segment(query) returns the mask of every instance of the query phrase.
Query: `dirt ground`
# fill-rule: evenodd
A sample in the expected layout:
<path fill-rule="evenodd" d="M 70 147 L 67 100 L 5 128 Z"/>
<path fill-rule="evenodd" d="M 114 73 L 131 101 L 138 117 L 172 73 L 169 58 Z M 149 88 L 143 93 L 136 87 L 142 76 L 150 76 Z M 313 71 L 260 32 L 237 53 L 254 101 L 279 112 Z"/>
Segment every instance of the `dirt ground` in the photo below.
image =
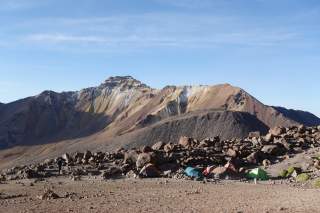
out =
<path fill-rule="evenodd" d="M 0 184 L 0 212 L 10 213 L 27 212 L 114 212 L 118 213 L 125 212 L 220 212 L 319 212 L 320 206 L 320 190 L 312 189 L 295 188 L 285 185 L 274 185 L 270 182 L 257 184 L 249 183 L 232 182 L 212 183 L 166 179 L 129 179 L 110 181 L 103 181 L 96 179 L 89 179 L 78 181 L 74 181 L 64 178 L 52 178 L 43 182 L 32 183 L 34 181 L 27 180 L 19 182 L 14 181 L 4 184 Z M 37 196 L 42 195 L 46 188 L 50 188 L 62 198 L 51 200 L 40 200 Z"/>

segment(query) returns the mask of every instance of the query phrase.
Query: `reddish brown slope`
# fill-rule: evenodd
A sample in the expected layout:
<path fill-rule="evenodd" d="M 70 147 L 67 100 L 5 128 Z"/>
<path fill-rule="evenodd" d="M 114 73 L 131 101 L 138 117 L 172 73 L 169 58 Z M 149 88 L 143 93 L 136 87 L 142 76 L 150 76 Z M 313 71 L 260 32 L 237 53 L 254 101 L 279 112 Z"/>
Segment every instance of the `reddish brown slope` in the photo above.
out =
<path fill-rule="evenodd" d="M 185 86 L 179 87 L 169 86 L 159 90 L 153 89 L 129 76 L 110 78 L 98 87 L 88 88 L 77 92 L 57 93 L 48 91 L 36 96 L 0 106 L 0 147 L 5 148 L 17 146 L 28 146 L 20 148 L 0 152 L 0 158 L 3 163 L 7 159 L 31 159 L 35 156 L 31 153 L 38 153 L 38 157 L 50 154 L 54 155 L 67 150 L 72 151 L 88 148 L 92 149 L 102 147 L 107 144 L 111 147 L 116 147 L 121 142 L 130 147 L 130 143 L 151 144 L 159 140 L 174 141 L 181 135 L 189 135 L 197 138 L 210 137 L 218 134 L 225 138 L 236 137 L 244 137 L 252 130 L 266 131 L 266 127 L 298 125 L 296 124 L 318 125 L 320 121 L 314 115 L 292 111 L 288 112 L 284 109 L 275 108 L 265 105 L 240 88 L 225 84 L 213 86 Z M 212 111 L 219 111 L 220 119 L 206 120 Z M 30 147 L 35 144 L 41 145 L 39 146 Z"/>

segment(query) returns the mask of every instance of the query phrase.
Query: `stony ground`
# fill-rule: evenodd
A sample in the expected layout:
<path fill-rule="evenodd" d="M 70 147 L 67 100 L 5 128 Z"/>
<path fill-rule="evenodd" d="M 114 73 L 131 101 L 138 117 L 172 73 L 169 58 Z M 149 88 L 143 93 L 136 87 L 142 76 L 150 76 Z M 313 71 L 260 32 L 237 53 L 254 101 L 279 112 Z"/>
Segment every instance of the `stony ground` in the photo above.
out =
<path fill-rule="evenodd" d="M 301 127 L 284 128 L 278 127 L 271 130 L 268 135 L 262 137 L 257 133 L 253 133 L 245 140 L 239 139 L 224 141 L 217 137 L 201 141 L 186 137 L 181 137 L 178 144 L 158 142 L 151 147 L 145 146 L 131 150 L 121 149 L 113 153 L 103 152 L 67 153 L 60 157 L 29 165 L 20 165 L 0 172 L 0 213 L 33 212 L 117 212 L 260 212 L 320 212 L 320 189 L 314 189 L 320 186 L 320 127 L 313 127 L 309 128 Z M 270 180 L 256 184 L 245 179 L 251 168 L 264 168 L 270 176 Z M 197 179 L 210 181 L 190 181 L 191 176 Z M 62 166 L 62 176 L 58 172 L 58 166 Z M 191 166 L 194 173 L 188 172 Z"/>
<path fill-rule="evenodd" d="M 27 212 L 118 212 L 227 212 L 319 212 L 320 206 L 320 190 L 308 188 L 294 188 L 287 185 L 278 185 L 271 182 L 258 183 L 257 186 L 253 183 L 229 182 L 208 183 L 167 179 L 124 179 L 112 181 L 104 181 L 97 179 L 87 179 L 79 181 L 72 181 L 68 178 L 51 178 L 44 181 L 35 183 L 31 180 L 11 181 L 0 185 L 0 212 L 12 213 Z M 62 198 L 51 200 L 42 200 L 38 198 L 48 187 Z"/>

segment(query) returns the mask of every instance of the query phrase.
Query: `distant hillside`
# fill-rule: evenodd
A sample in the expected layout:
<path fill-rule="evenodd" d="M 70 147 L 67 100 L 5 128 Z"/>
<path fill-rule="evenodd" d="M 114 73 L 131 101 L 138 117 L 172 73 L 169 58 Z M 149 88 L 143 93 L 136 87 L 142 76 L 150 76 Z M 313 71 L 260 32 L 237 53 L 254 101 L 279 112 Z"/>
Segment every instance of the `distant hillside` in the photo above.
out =
<path fill-rule="evenodd" d="M 281 107 L 272 107 L 274 108 L 278 111 L 280 112 L 288 118 L 295 121 L 299 123 L 302 123 L 308 126 L 315 126 L 320 125 L 320 118 L 309 112 L 298 110 L 288 109 Z"/>
<path fill-rule="evenodd" d="M 253 131 L 259 131 L 263 134 L 268 133 L 268 127 L 254 116 L 248 113 L 243 112 L 225 111 L 203 111 L 205 112 L 188 113 L 186 114 L 165 119 L 155 124 L 124 135 L 117 138 L 116 139 L 122 146 L 130 148 L 146 145 L 152 145 L 156 141 L 177 142 L 181 135 L 197 138 L 201 140 L 210 137 L 220 136 L 221 139 L 242 138 Z"/>

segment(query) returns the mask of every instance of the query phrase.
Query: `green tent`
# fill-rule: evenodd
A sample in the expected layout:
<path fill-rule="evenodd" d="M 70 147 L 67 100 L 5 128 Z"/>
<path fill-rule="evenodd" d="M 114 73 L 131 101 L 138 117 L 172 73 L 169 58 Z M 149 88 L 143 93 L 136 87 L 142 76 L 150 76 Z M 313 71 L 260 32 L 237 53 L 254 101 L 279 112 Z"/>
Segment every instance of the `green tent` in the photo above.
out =
<path fill-rule="evenodd" d="M 247 178 L 250 179 L 254 179 L 261 180 L 266 181 L 264 180 L 269 180 L 269 176 L 268 176 L 267 172 L 260 168 L 257 168 L 252 170 L 248 173 L 247 174 Z"/>

